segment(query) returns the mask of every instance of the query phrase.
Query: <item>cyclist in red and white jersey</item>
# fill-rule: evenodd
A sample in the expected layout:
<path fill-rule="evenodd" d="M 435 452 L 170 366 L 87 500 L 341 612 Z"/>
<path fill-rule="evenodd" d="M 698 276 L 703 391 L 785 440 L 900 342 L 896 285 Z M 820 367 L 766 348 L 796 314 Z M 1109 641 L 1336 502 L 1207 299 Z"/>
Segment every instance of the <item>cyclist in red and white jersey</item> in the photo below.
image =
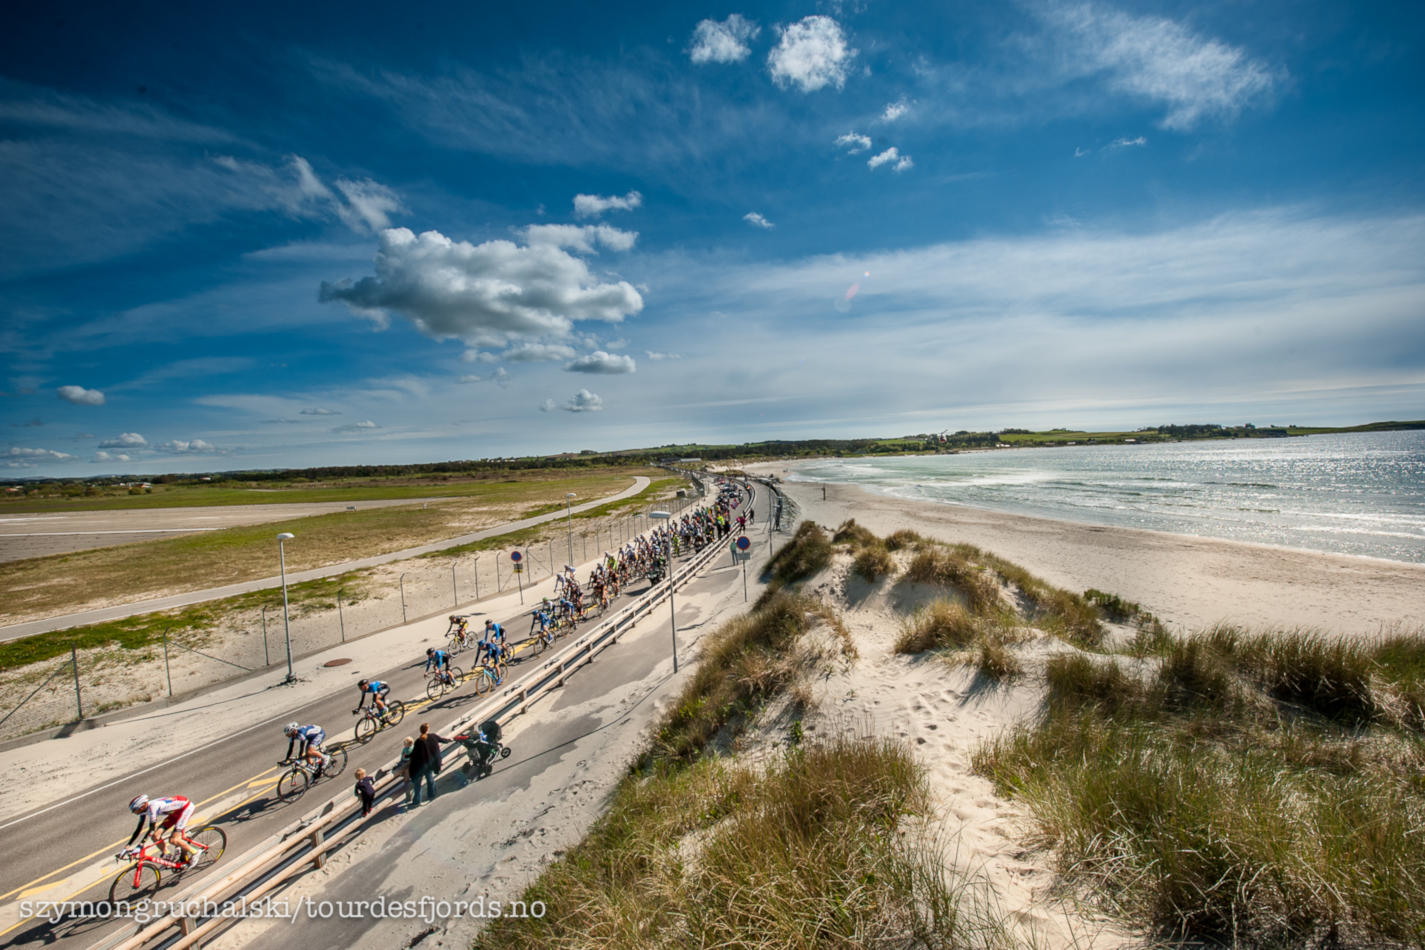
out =
<path fill-rule="evenodd" d="M 182 849 L 185 863 L 193 861 L 196 851 L 186 835 L 187 823 L 195 808 L 194 804 L 184 796 L 171 796 L 152 799 L 141 793 L 129 802 L 129 810 L 139 816 L 138 824 L 126 845 L 125 850 L 134 845 L 144 831 L 146 822 L 148 827 L 146 835 L 162 846 L 166 837 Z"/>

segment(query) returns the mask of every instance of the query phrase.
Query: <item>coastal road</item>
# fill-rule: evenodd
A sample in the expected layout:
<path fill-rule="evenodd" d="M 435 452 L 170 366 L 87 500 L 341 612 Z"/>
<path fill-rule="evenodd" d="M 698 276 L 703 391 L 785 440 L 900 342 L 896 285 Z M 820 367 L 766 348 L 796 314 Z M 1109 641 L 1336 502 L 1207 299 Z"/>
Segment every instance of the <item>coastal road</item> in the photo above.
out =
<path fill-rule="evenodd" d="M 356 689 L 341 691 L 295 709 L 282 708 L 278 692 L 260 691 L 249 702 L 270 703 L 272 716 L 212 743 L 130 775 L 96 784 L 93 788 L 0 824 L 10 843 L 9 858 L 0 874 L 0 906 L 20 900 L 102 900 L 120 865 L 106 859 L 126 841 L 135 823 L 122 805 L 139 790 L 155 794 L 184 794 L 199 804 L 199 823 L 220 824 L 230 836 L 226 865 L 246 848 L 266 842 L 267 837 L 333 794 L 349 789 L 356 767 L 374 770 L 391 762 L 404 735 L 415 735 L 419 722 L 446 723 L 474 701 L 473 688 L 468 684 L 433 705 L 424 698 L 424 649 L 443 641 L 444 620 L 422 621 L 418 640 L 411 641 L 412 660 L 375 675 L 393 684 L 391 696 L 407 701 L 407 717 L 399 727 L 384 731 L 365 747 L 349 743 L 347 771 L 331 782 L 323 782 L 292 805 L 276 800 L 272 787 L 283 770 L 274 764 L 285 750 L 280 724 L 290 719 L 323 724 L 333 742 L 351 740 Z M 87 946 L 118 924 L 104 920 L 15 921 L 8 913 L 0 937 L 5 946 Z M 646 676 L 654 660 L 621 643 L 569 681 L 583 689 L 608 690 Z M 572 726 L 557 716 L 563 700 L 536 705 L 526 721 L 547 721 L 549 738 Z M 518 643 L 530 626 L 529 614 L 523 610 L 501 619 L 511 643 Z M 609 610 L 614 612 L 649 587 L 640 579 Z M 155 742 L 183 723 L 155 718 Z M 510 676 L 521 677 L 528 667 L 520 651 Z M 649 641 L 667 644 L 668 626 L 663 618 L 663 636 Z M 455 665 L 468 665 L 469 652 L 457 656 Z M 441 786 L 446 789 L 457 777 L 448 773 Z M 706 581 L 700 577 L 690 584 L 690 593 Z M 664 614 L 643 622 L 656 625 Z M 556 651 L 568 641 L 556 641 Z"/>
<path fill-rule="evenodd" d="M 102 622 L 155 611 L 170 609 L 280 586 L 282 582 L 279 575 L 265 578 L 126 604 L 116 605 L 0 627 L 0 642 L 71 627 Z M 474 533 L 446 539 L 407 549 L 289 574 L 287 580 L 291 584 L 337 575 L 349 571 L 406 559 L 489 538 L 567 517 L 567 512 L 554 512 L 493 526 Z M 619 493 L 575 506 L 572 512 L 580 512 L 636 495 L 651 483 L 647 476 L 634 476 L 634 484 Z"/>

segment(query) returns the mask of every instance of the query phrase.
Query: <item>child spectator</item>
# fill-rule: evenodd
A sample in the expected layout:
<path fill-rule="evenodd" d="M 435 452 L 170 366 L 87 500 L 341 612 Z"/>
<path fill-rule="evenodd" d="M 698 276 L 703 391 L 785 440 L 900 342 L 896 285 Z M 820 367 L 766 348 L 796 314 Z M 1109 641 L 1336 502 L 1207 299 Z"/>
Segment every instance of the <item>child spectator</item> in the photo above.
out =
<path fill-rule="evenodd" d="M 368 777 L 364 769 L 358 768 L 355 773 L 356 780 L 354 794 L 361 799 L 363 817 L 369 816 L 373 809 L 376 795 L 373 780 Z"/>
<path fill-rule="evenodd" d="M 395 774 L 404 778 L 402 808 L 404 809 L 410 806 L 413 794 L 414 786 L 409 769 L 409 763 L 414 745 L 414 738 L 406 737 L 403 741 L 403 748 L 401 752 L 399 761 L 395 769 Z"/>

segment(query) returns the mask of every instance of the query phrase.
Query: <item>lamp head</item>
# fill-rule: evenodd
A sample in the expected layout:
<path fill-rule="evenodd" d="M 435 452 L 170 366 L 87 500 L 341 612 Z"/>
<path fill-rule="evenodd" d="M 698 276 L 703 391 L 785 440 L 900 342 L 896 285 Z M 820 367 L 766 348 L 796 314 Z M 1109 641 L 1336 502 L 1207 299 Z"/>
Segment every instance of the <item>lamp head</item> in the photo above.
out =
<path fill-rule="evenodd" d="M 283 532 L 276 535 L 277 540 L 282 541 L 294 539 L 294 534 L 287 532 Z"/>
<path fill-rule="evenodd" d="M 666 511 L 655 510 L 648 513 L 650 517 L 656 520 L 666 520 L 671 518 L 671 514 Z"/>

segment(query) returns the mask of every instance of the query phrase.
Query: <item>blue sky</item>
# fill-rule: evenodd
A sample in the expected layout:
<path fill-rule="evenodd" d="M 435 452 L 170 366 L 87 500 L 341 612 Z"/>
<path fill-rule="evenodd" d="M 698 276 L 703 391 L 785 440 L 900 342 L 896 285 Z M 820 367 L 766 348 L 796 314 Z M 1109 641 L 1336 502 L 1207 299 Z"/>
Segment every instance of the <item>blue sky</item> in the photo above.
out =
<path fill-rule="evenodd" d="M 813 2 L 723 6 L 386 4 L 24 5 L 0 36 L 0 461 L 12 475 L 182 471 L 466 458 L 686 442 L 876 435 L 1014 426 L 1134 427 L 1167 422 L 1345 423 L 1425 416 L 1425 13 L 1418 4 L 1037 2 L 968 4 Z"/>

